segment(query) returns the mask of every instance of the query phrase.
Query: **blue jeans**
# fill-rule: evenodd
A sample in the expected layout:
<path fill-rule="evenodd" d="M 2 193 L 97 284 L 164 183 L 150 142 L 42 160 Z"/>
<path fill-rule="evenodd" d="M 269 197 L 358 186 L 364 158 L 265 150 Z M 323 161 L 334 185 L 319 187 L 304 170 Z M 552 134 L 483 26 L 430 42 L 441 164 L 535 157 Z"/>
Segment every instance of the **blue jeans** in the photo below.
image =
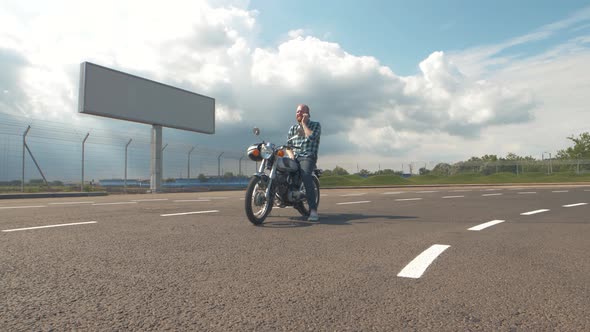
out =
<path fill-rule="evenodd" d="M 301 156 L 297 158 L 299 162 L 301 170 L 302 180 L 305 187 L 307 199 L 309 206 L 310 210 L 317 210 L 316 200 L 316 196 L 315 189 L 313 181 L 313 172 L 316 167 L 316 158 L 309 156 Z"/>

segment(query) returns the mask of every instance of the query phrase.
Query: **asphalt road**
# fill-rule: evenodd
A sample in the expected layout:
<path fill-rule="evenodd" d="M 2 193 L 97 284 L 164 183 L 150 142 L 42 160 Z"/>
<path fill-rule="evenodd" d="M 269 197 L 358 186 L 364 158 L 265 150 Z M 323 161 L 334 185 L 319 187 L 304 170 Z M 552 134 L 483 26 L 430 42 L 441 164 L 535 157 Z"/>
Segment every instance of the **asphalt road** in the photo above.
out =
<path fill-rule="evenodd" d="M 251 226 L 244 214 L 244 191 L 16 200 L 0 200 L 0 331 L 96 330 L 303 331 L 477 331 L 590 331 L 590 219 L 590 186 L 528 187 L 518 187 L 322 190 L 319 225 L 302 220 L 295 210 L 275 208 L 262 227 Z"/>

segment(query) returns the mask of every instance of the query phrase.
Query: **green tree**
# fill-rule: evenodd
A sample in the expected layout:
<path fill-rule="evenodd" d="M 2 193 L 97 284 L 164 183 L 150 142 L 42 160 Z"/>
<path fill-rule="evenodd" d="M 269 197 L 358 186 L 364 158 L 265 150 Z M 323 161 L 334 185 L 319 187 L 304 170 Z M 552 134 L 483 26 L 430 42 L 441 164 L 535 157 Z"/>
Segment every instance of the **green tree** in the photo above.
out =
<path fill-rule="evenodd" d="M 505 158 L 505 160 L 509 161 L 513 161 L 520 160 L 521 158 L 521 157 L 511 152 L 510 153 L 509 152 Z"/>
<path fill-rule="evenodd" d="M 394 170 L 390 169 L 383 169 L 385 170 L 380 170 L 376 172 L 375 171 L 375 175 L 396 175 L 396 172 Z"/>
<path fill-rule="evenodd" d="M 337 166 L 333 169 L 332 174 L 335 175 L 339 176 L 344 175 L 349 175 L 348 171 L 347 171 L 343 168 L 339 166 Z"/>
<path fill-rule="evenodd" d="M 447 176 L 451 174 L 451 170 L 452 166 L 450 164 L 446 163 L 439 163 L 432 169 L 431 173 L 434 175 L 442 175 Z"/>
<path fill-rule="evenodd" d="M 361 169 L 357 174 L 358 174 L 359 176 L 366 177 L 371 175 L 371 171 L 370 173 L 369 171 L 365 169 Z"/>
<path fill-rule="evenodd" d="M 430 173 L 431 171 L 424 167 L 423 167 L 419 169 L 419 174 L 422 175 L 426 175 Z"/>
<path fill-rule="evenodd" d="M 481 157 L 481 159 L 482 161 L 487 162 L 494 162 L 498 161 L 499 157 L 498 159 L 497 155 L 487 155 L 487 154 Z"/>
<path fill-rule="evenodd" d="M 574 145 L 564 150 L 559 150 L 555 158 L 562 159 L 579 159 L 590 158 L 590 133 L 584 132 L 576 137 L 572 136 L 566 138 L 574 143 Z"/>
<path fill-rule="evenodd" d="M 505 160 L 510 161 L 536 161 L 534 160 L 536 159 L 531 156 L 519 156 L 511 152 L 509 153 L 508 153 L 505 159 Z"/>
<path fill-rule="evenodd" d="M 198 180 L 201 182 L 207 182 L 208 180 L 208 178 L 202 173 L 201 172 L 198 176 Z"/>
<path fill-rule="evenodd" d="M 495 162 L 499 160 L 498 156 L 496 155 L 490 155 L 486 154 L 481 157 L 476 157 L 474 156 L 467 160 L 467 162 Z"/>

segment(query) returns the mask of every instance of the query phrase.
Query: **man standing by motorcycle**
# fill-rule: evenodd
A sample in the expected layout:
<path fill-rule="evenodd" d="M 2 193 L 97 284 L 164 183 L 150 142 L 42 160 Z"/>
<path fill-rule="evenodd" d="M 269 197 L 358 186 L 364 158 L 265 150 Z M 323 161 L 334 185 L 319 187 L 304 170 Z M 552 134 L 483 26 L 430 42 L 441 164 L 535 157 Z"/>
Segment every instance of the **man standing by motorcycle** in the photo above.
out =
<path fill-rule="evenodd" d="M 305 187 L 307 199 L 309 205 L 310 213 L 308 221 L 316 222 L 320 219 L 317 211 L 316 196 L 312 175 L 316 166 L 320 142 L 321 128 L 320 122 L 310 121 L 310 110 L 308 106 L 304 104 L 299 104 L 296 110 L 296 119 L 298 124 L 294 125 L 289 129 L 288 138 L 297 137 L 291 140 L 292 145 L 298 149 L 293 150 L 287 150 L 287 153 L 290 158 L 298 160 L 302 173 L 302 180 Z"/>

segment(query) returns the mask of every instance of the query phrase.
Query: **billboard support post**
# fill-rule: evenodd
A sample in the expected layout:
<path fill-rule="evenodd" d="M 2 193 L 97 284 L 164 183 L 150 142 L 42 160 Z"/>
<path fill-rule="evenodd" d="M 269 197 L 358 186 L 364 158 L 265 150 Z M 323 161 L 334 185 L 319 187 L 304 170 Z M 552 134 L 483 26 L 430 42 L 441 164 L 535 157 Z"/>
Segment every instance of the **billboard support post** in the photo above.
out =
<path fill-rule="evenodd" d="M 84 176 L 85 158 L 85 143 L 89 136 L 89 133 L 87 133 L 82 143 L 82 161 L 81 180 L 81 184 L 80 191 L 83 192 L 84 192 Z"/>
<path fill-rule="evenodd" d="M 190 181 L 191 176 L 190 175 L 191 153 L 194 151 L 195 147 L 193 146 L 188 153 L 188 158 L 187 173 L 187 177 Z"/>
<path fill-rule="evenodd" d="M 131 144 L 132 140 L 130 138 L 125 147 L 125 160 L 124 179 L 124 193 L 127 193 L 127 174 L 128 156 L 128 146 Z"/>
<path fill-rule="evenodd" d="M 162 142 L 162 125 L 152 125 L 151 146 L 151 164 L 150 191 L 153 193 L 161 192 L 162 172 L 162 157 L 163 153 Z"/>

